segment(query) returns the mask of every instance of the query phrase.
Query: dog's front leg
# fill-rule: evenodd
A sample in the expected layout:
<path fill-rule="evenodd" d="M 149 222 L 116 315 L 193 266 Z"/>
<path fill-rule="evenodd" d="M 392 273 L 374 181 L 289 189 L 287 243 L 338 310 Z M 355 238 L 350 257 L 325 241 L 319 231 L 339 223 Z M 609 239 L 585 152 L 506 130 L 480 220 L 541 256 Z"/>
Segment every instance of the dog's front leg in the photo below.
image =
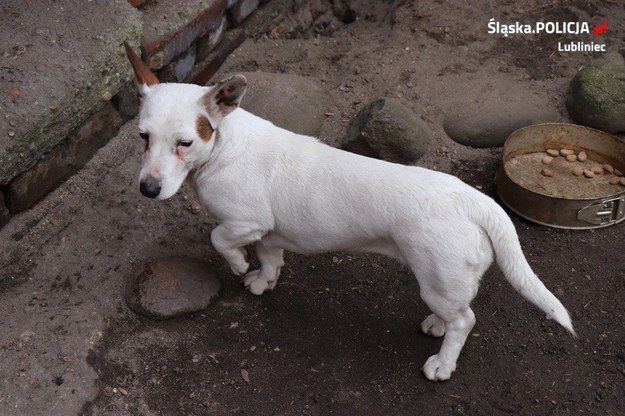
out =
<path fill-rule="evenodd" d="M 273 290 L 280 274 L 280 268 L 284 265 L 282 249 L 265 245 L 263 239 L 255 245 L 258 260 L 262 263 L 260 269 L 252 271 L 246 274 L 243 283 L 250 292 L 256 295 L 260 295 L 269 290 Z"/>
<path fill-rule="evenodd" d="M 249 267 L 249 263 L 245 246 L 259 241 L 265 233 L 260 228 L 257 224 L 249 222 L 227 222 L 221 224 L 214 229 L 211 234 L 211 240 L 214 247 L 228 262 L 234 274 L 241 276 L 245 274 Z"/>

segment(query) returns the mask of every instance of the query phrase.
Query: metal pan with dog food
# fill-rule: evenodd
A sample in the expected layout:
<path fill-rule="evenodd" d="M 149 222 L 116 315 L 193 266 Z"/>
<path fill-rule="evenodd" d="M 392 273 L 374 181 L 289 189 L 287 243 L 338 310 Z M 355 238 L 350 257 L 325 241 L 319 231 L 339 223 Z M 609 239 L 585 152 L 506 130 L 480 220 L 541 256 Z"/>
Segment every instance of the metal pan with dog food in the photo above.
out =
<path fill-rule="evenodd" d="M 533 222 L 552 227 L 568 229 L 591 229 L 609 226 L 625 221 L 625 143 L 618 138 L 602 131 L 579 125 L 558 123 L 549 123 L 528 126 L 514 132 L 507 138 L 503 151 L 502 164 L 496 174 L 497 192 L 502 201 L 515 213 Z"/>

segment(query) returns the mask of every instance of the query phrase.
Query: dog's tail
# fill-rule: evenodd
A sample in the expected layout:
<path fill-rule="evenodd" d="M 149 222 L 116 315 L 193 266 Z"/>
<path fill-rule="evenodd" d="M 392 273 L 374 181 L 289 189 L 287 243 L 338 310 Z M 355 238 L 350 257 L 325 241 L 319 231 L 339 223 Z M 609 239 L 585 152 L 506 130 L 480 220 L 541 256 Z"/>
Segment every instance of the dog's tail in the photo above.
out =
<path fill-rule="evenodd" d="M 545 286 L 532 270 L 522 251 L 516 230 L 511 220 L 501 206 L 490 200 L 488 204 L 483 204 L 483 209 L 479 218 L 473 219 L 488 232 L 496 256 L 496 260 L 508 282 L 526 299 L 532 303 L 565 328 L 574 336 L 576 336 L 569 313 L 562 304 Z"/>

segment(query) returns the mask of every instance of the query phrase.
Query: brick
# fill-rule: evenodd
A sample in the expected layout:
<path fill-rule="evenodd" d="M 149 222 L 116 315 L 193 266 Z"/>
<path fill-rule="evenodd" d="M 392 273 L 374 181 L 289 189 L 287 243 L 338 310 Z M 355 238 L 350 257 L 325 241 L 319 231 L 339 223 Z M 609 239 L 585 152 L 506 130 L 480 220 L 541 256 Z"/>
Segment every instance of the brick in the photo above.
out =
<path fill-rule="evenodd" d="M 257 8 L 259 4 L 259 0 L 239 0 L 236 4 L 231 7 L 228 11 L 232 20 L 235 24 L 239 24 L 244 20 Z"/>
<path fill-rule="evenodd" d="M 183 82 L 193 69 L 196 59 L 196 47 L 194 43 L 187 51 L 187 52 L 182 55 L 169 64 L 159 72 L 159 79 L 163 82 Z"/>
<path fill-rule="evenodd" d="M 180 0 L 173 2 L 161 2 L 151 3 L 145 6 L 143 16 L 143 30 L 141 45 L 144 60 L 151 69 L 156 70 L 161 69 L 187 50 L 197 38 L 205 35 L 219 27 L 226 10 L 226 0 L 206 0 L 199 2 L 195 0 Z"/>
<path fill-rule="evenodd" d="M 293 0 L 272 0 L 258 10 L 237 27 L 227 30 L 222 41 L 211 51 L 207 57 L 202 59 L 202 62 L 197 64 L 189 78 L 190 82 L 200 85 L 204 85 L 211 80 L 213 76 L 229 55 L 249 37 L 255 37 L 267 32 L 270 28 L 274 27 L 293 6 Z"/>
<path fill-rule="evenodd" d="M 122 119 L 116 111 L 111 103 L 107 103 L 104 109 L 90 116 L 84 124 L 68 136 L 63 142 L 48 153 L 31 169 L 21 174 L 9 184 L 6 194 L 7 198 L 6 204 L 11 213 L 16 213 L 32 207 L 36 202 L 81 168 L 117 131 L 122 123 Z"/>
<path fill-rule="evenodd" d="M 128 0 L 128 4 L 129 2 L 133 7 L 138 8 L 145 4 L 147 0 Z"/>
<path fill-rule="evenodd" d="M 215 48 L 224 38 L 227 26 L 227 17 L 224 15 L 221 23 L 215 30 L 202 37 L 198 39 L 197 44 L 196 58 L 198 62 L 199 61 L 205 59 Z"/>

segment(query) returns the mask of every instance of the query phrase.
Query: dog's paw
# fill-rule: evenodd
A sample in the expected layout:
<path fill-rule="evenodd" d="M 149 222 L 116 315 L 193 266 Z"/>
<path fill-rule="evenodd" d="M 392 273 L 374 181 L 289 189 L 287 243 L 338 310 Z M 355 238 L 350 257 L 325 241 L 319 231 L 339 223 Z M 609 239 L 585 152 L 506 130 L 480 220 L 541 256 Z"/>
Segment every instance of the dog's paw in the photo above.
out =
<path fill-rule="evenodd" d="M 449 365 L 442 362 L 437 354 L 430 357 L 426 362 L 422 369 L 424 374 L 429 380 L 434 381 L 444 381 L 450 379 L 451 375 L 455 369 L 455 362 L 453 365 Z"/>
<path fill-rule="evenodd" d="M 442 337 L 445 333 L 445 325 L 444 321 L 434 314 L 430 314 L 421 324 L 421 328 L 423 332 L 427 335 L 434 337 Z"/>
<path fill-rule="evenodd" d="M 243 280 L 243 283 L 248 290 L 253 294 L 258 295 L 262 295 L 265 291 L 272 290 L 275 286 L 276 282 L 275 280 L 270 282 L 265 279 L 261 277 L 259 270 L 255 270 L 246 274 Z"/>

